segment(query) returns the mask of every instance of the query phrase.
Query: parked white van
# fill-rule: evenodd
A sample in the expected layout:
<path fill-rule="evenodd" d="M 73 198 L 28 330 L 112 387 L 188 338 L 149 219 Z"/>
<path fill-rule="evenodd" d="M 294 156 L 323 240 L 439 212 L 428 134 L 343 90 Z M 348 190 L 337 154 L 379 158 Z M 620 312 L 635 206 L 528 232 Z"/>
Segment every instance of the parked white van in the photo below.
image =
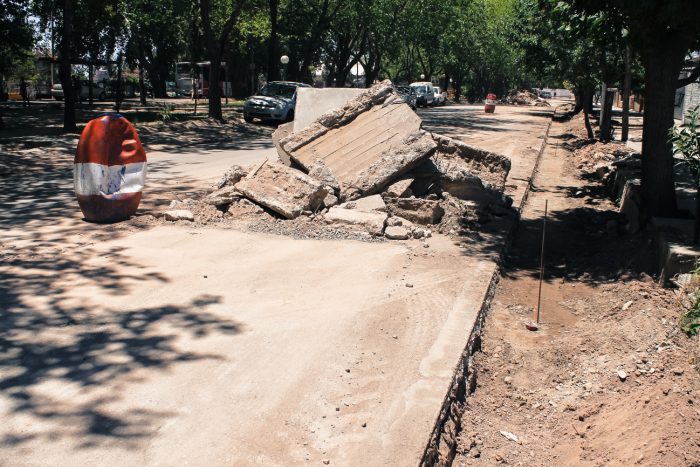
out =
<path fill-rule="evenodd" d="M 410 84 L 410 87 L 413 88 L 416 94 L 416 105 L 417 107 L 421 106 L 426 107 L 429 105 L 433 105 L 435 99 L 434 88 L 431 82 L 416 82 Z"/>

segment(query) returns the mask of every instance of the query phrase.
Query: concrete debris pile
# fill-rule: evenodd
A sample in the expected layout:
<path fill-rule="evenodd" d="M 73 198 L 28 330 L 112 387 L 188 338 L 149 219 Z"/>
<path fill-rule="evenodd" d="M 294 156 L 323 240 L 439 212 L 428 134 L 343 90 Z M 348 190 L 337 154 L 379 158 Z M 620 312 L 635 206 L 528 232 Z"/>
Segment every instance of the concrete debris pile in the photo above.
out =
<path fill-rule="evenodd" d="M 465 225 L 464 216 L 478 216 L 478 211 L 495 206 L 508 207 L 509 200 L 502 194 L 511 162 L 504 156 L 479 149 L 444 136 L 431 134 L 422 129 L 420 119 L 396 93 L 390 82 L 386 81 L 363 92 L 339 107 L 314 118 L 304 129 L 294 132 L 291 125 L 281 125 L 272 137 L 279 156 L 277 161 L 267 160 L 251 168 L 232 167 L 203 201 L 230 216 L 243 211 L 250 213 L 250 204 L 258 206 L 261 212 L 280 220 L 309 223 L 361 232 L 365 235 L 399 240 L 430 237 L 434 231 L 453 231 L 457 225 Z"/>
<path fill-rule="evenodd" d="M 575 166 L 585 174 L 590 175 L 597 174 L 599 178 L 606 179 L 620 167 L 633 168 L 641 168 L 641 162 L 640 155 L 630 148 L 623 144 L 614 142 L 607 143 L 597 142 L 591 143 L 587 140 L 583 140 L 580 144 L 570 143 L 578 146 L 573 153 Z"/>
<path fill-rule="evenodd" d="M 539 97 L 534 93 L 524 90 L 519 91 L 517 90 L 512 90 L 508 95 L 501 100 L 503 104 L 512 105 L 527 106 L 548 107 L 552 106 L 549 102 Z"/>
<path fill-rule="evenodd" d="M 614 200 L 620 200 L 619 212 L 625 215 L 627 222 L 627 230 L 632 233 L 638 231 L 640 227 L 641 191 L 641 154 L 621 143 L 608 143 L 596 142 L 591 144 L 583 144 L 573 152 L 574 163 L 585 177 L 597 179 L 606 186 L 608 196 Z"/>

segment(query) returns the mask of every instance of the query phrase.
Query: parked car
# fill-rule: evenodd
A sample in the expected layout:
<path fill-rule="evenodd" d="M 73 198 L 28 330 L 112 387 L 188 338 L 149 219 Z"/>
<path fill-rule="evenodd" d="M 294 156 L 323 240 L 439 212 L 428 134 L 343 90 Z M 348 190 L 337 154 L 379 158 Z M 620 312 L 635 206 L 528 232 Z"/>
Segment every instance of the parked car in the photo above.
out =
<path fill-rule="evenodd" d="M 93 99 L 98 100 L 104 100 L 106 97 L 106 93 L 104 88 L 97 84 L 92 83 L 93 95 Z M 61 84 L 57 83 L 52 86 L 51 93 L 52 97 L 56 100 L 64 100 L 64 92 Z M 89 99 L 89 92 L 90 87 L 88 82 L 82 82 L 80 86 L 79 99 L 81 100 L 85 100 Z"/>
<path fill-rule="evenodd" d="M 246 99 L 244 106 L 244 120 L 247 122 L 252 122 L 254 118 L 265 120 L 290 121 L 294 119 L 294 111 L 295 111 L 297 88 L 302 87 L 310 87 L 308 84 L 283 81 L 277 81 L 269 83 L 254 95 Z"/>
<path fill-rule="evenodd" d="M 447 100 L 447 94 L 444 90 L 443 92 L 440 87 L 435 86 L 434 88 L 434 92 L 435 100 L 434 105 L 436 106 L 440 105 L 441 106 L 445 105 Z"/>
<path fill-rule="evenodd" d="M 433 105 L 434 99 L 434 89 L 432 83 L 428 82 L 414 82 L 416 83 L 411 83 L 410 87 L 413 88 L 416 94 L 416 106 L 421 106 L 426 107 L 429 105 Z"/>
<path fill-rule="evenodd" d="M 416 109 L 416 94 L 414 88 L 407 86 L 396 86 L 396 91 L 398 95 L 402 97 L 405 102 L 413 109 Z"/>

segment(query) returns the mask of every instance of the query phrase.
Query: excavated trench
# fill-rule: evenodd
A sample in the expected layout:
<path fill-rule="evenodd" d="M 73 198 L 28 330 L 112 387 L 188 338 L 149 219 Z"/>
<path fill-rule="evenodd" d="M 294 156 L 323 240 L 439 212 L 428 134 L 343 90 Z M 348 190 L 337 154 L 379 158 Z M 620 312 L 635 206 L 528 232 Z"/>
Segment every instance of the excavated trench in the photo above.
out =
<path fill-rule="evenodd" d="M 524 194 L 517 208 L 517 215 L 507 235 L 498 259 L 499 264 L 492 277 L 479 310 L 478 316 L 464 350 L 459 358 L 450 387 L 445 398 L 420 462 L 421 467 L 436 466 L 451 466 L 456 455 L 457 441 L 461 428 L 461 419 L 464 412 L 467 398 L 477 390 L 477 374 L 473 367 L 473 357 L 476 353 L 481 351 L 481 338 L 484 322 L 491 308 L 492 301 L 501 275 L 501 261 L 509 249 L 517 229 L 519 217 L 527 202 L 529 194 L 533 186 L 532 181 L 538 170 L 548 139 L 552 121 L 562 118 L 556 108 L 547 126 L 541 146 L 538 153 Z"/>

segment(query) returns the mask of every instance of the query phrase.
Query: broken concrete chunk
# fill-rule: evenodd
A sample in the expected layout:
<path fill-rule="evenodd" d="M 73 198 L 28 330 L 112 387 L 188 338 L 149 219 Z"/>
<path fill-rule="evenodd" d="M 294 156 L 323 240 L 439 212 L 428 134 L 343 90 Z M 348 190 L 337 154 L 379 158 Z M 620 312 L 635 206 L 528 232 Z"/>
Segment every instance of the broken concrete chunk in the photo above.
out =
<path fill-rule="evenodd" d="M 402 226 L 412 231 L 415 227 L 414 224 L 406 219 L 396 216 L 391 216 L 387 221 L 387 225 L 390 226 Z"/>
<path fill-rule="evenodd" d="M 386 238 L 393 240 L 405 240 L 409 238 L 410 232 L 405 227 L 399 226 L 391 226 L 386 228 L 384 234 Z"/>
<path fill-rule="evenodd" d="M 441 219 L 445 211 L 440 205 L 438 201 L 428 200 L 417 198 L 398 198 L 387 203 L 387 208 L 392 215 L 404 218 L 412 222 L 425 225 L 438 223 Z"/>
<path fill-rule="evenodd" d="M 241 196 L 233 186 L 226 186 L 213 192 L 206 196 L 205 201 L 208 204 L 216 206 L 223 206 L 234 202 L 239 200 Z"/>
<path fill-rule="evenodd" d="M 507 157 L 468 145 L 460 141 L 444 136 L 433 134 L 433 137 L 437 144 L 437 149 L 430 161 L 440 175 L 436 179 L 431 167 L 422 166 L 423 176 L 432 176 L 431 181 L 438 183 L 440 188 L 456 197 L 466 200 L 478 200 L 504 190 L 506 178 L 510 169 L 510 161 Z"/>
<path fill-rule="evenodd" d="M 291 135 L 280 142 L 293 160 L 308 171 L 317 160 L 322 160 L 331 171 L 341 186 L 341 199 L 354 199 L 381 192 L 390 184 L 431 156 L 437 146 L 431 135 L 421 129 L 421 120 L 400 97 L 395 94 L 390 84 L 385 82 L 370 89 L 335 111 L 325 114 L 305 130 Z"/>
<path fill-rule="evenodd" d="M 385 222 L 388 214 L 375 211 L 371 212 L 360 211 L 353 209 L 346 209 L 336 206 L 331 208 L 324 216 L 327 222 L 331 223 L 347 225 L 353 226 L 357 228 L 362 229 L 375 236 L 379 236 L 383 233 Z"/>
<path fill-rule="evenodd" d="M 281 144 L 280 141 L 285 138 L 291 134 L 293 130 L 294 122 L 292 121 L 279 125 L 276 130 L 272 134 L 272 140 L 277 152 L 279 160 L 282 164 L 287 166 L 291 166 L 291 160 L 288 153 L 284 149 Z"/>
<path fill-rule="evenodd" d="M 356 97 L 365 91 L 364 89 L 352 88 L 328 88 L 298 87 L 297 91 L 295 112 L 293 124 L 293 131 L 301 131 L 325 114 L 343 106 L 348 101 Z"/>
<path fill-rule="evenodd" d="M 626 182 L 622 193 L 619 210 L 620 214 L 624 214 L 627 220 L 627 228 L 628 232 L 635 233 L 640 230 L 641 208 L 642 203 L 641 198 L 641 183 L 640 179 L 633 179 Z"/>
<path fill-rule="evenodd" d="M 335 195 L 331 194 L 327 194 L 323 201 L 323 203 L 324 207 L 329 208 L 334 206 L 338 204 L 338 199 Z"/>
<path fill-rule="evenodd" d="M 275 162 L 267 162 L 236 184 L 236 189 L 247 198 L 278 213 L 287 218 L 292 219 L 297 217 L 305 210 L 315 211 L 321 204 L 328 193 L 320 182 L 299 171 Z"/>
<path fill-rule="evenodd" d="M 327 167 L 323 161 L 319 159 L 314 162 L 309 169 L 309 176 L 318 180 L 323 184 L 332 188 L 334 193 L 338 193 L 340 190 L 340 185 L 338 181 L 334 176 L 331 170 Z"/>
<path fill-rule="evenodd" d="M 373 195 L 368 197 L 360 198 L 350 203 L 354 204 L 354 208 L 363 211 L 377 211 L 386 212 L 387 209 L 384 201 L 380 195 Z"/>
<path fill-rule="evenodd" d="M 347 101 L 343 106 L 325 113 L 305 128 L 291 134 L 281 141 L 285 151 L 289 153 L 310 142 L 324 135 L 331 129 L 346 124 L 375 105 L 384 103 L 388 96 L 395 96 L 392 84 L 389 80 L 385 81 L 366 90 L 355 98 Z"/>
<path fill-rule="evenodd" d="M 409 187 L 410 187 L 414 180 L 413 178 L 405 178 L 396 182 L 391 185 L 384 191 L 383 195 L 385 196 L 397 198 L 400 197 L 410 197 L 412 193 Z"/>
<path fill-rule="evenodd" d="M 187 210 L 170 210 L 163 213 L 164 218 L 169 221 L 174 221 L 183 220 L 192 222 L 194 221 L 194 217 L 191 211 Z"/>
<path fill-rule="evenodd" d="M 220 180 L 216 184 L 217 189 L 223 188 L 227 186 L 233 186 L 244 177 L 248 174 L 247 170 L 237 165 L 233 165 L 227 170 Z"/>

